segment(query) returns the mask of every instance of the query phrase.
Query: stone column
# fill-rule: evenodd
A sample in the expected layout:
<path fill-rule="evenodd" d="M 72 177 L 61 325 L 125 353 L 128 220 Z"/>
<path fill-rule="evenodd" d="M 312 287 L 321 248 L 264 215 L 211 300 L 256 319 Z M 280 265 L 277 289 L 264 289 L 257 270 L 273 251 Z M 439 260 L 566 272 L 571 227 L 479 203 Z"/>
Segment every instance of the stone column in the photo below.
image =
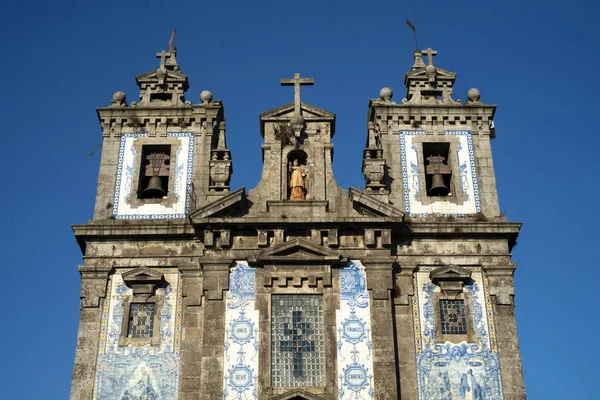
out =
<path fill-rule="evenodd" d="M 500 361 L 503 393 L 505 400 L 521 400 L 526 399 L 520 352 L 514 308 L 514 293 L 513 276 L 516 265 L 512 264 L 505 266 L 484 267 L 488 277 L 496 328 L 498 350 Z"/>
<path fill-rule="evenodd" d="M 70 399 L 75 400 L 92 400 L 95 381 L 95 372 L 98 347 L 99 333 L 101 325 L 102 313 L 107 291 L 107 272 L 85 272 L 87 268 L 79 265 L 79 269 L 82 274 L 82 278 L 80 294 L 81 301 L 80 306 L 80 319 L 71 390 Z"/>
<path fill-rule="evenodd" d="M 375 400 L 397 400 L 396 364 L 395 335 L 393 323 L 394 313 L 391 294 L 393 287 L 393 270 L 394 256 L 385 258 L 369 258 L 361 260 L 366 269 L 367 281 L 367 288 L 370 294 L 373 352 L 373 356 Z"/>
<path fill-rule="evenodd" d="M 400 389 L 399 397 L 403 400 L 414 400 L 418 399 L 418 391 L 416 377 L 416 361 L 414 332 L 413 309 L 412 303 L 414 294 L 413 279 L 413 274 L 416 266 L 402 266 L 400 270 L 395 274 L 395 294 L 394 301 L 395 319 L 396 341 L 397 347 L 396 358 L 398 377 Z"/>
<path fill-rule="evenodd" d="M 224 345 L 226 302 L 225 291 L 229 290 L 229 269 L 234 261 L 230 259 L 202 259 L 200 263 L 202 267 L 204 300 L 203 301 L 202 345 L 201 354 L 201 370 L 200 399 L 210 400 L 222 398 L 223 385 Z"/>

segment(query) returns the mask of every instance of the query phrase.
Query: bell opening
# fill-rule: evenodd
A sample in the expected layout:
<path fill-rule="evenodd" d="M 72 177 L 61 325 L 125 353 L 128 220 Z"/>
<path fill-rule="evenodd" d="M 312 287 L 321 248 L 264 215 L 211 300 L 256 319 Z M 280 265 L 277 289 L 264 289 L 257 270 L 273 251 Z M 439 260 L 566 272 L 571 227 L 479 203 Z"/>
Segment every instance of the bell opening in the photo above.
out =
<path fill-rule="evenodd" d="M 451 185 L 452 175 L 449 162 L 450 148 L 450 143 L 444 142 L 436 142 L 434 143 L 423 143 L 423 159 L 425 163 L 425 176 L 427 196 L 434 197 L 443 197 L 451 195 Z"/>
<path fill-rule="evenodd" d="M 151 199 L 162 198 L 168 195 L 169 181 L 170 155 L 170 145 L 144 145 L 142 148 L 142 153 L 140 169 L 140 175 L 138 189 L 138 199 Z"/>

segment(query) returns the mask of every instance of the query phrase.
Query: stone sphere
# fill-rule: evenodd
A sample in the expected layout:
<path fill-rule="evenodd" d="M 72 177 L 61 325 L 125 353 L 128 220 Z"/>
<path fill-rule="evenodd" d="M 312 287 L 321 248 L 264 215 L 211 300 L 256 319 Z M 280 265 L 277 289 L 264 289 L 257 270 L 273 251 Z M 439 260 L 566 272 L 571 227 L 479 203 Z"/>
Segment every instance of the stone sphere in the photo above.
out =
<path fill-rule="evenodd" d="M 380 98 L 385 101 L 389 101 L 393 96 L 393 92 L 391 88 L 387 87 L 384 87 L 380 90 L 379 94 Z"/>
<path fill-rule="evenodd" d="M 293 125 L 303 125 L 305 121 L 303 117 L 300 115 L 295 115 L 291 117 L 290 122 Z"/>
<path fill-rule="evenodd" d="M 477 88 L 472 88 L 468 90 L 467 95 L 469 101 L 479 101 L 481 97 L 480 92 Z"/>
<path fill-rule="evenodd" d="M 126 98 L 126 96 L 124 92 L 120 91 L 116 91 L 113 95 L 112 97 L 112 101 L 115 103 L 121 103 L 125 102 Z"/>
<path fill-rule="evenodd" d="M 156 77 L 159 79 L 163 79 L 165 78 L 167 74 L 166 71 L 160 68 L 156 70 Z"/>
<path fill-rule="evenodd" d="M 213 94 L 209 90 L 205 90 L 200 93 L 200 98 L 203 103 L 207 103 L 211 102 L 213 98 Z"/>
<path fill-rule="evenodd" d="M 427 65 L 425 69 L 426 73 L 432 74 L 436 72 L 436 67 L 433 65 Z"/>

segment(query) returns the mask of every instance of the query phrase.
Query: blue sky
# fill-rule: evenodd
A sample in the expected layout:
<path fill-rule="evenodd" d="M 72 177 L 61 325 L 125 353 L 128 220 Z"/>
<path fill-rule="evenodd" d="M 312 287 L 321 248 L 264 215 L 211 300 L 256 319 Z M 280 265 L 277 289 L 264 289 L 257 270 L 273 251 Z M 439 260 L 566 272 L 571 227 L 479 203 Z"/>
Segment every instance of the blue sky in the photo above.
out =
<path fill-rule="evenodd" d="M 129 101 L 138 99 L 134 76 L 159 66 L 154 53 L 166 48 L 172 28 L 177 27 L 178 60 L 191 85 L 186 98 L 198 103 L 201 90 L 208 89 L 224 102 L 235 172 L 231 186 L 253 188 L 262 170 L 258 114 L 293 100 L 293 89 L 279 86 L 280 79 L 297 72 L 315 79 L 315 86 L 302 89 L 302 101 L 337 113 L 334 172 L 341 187 L 362 187 L 361 152 L 365 141 L 367 104 L 384 85 L 393 88 L 397 102 L 404 96 L 403 77 L 412 64 L 413 35 L 404 22 L 405 15 L 417 26 L 420 47 L 438 49 L 435 65 L 459 73 L 454 97 L 465 100 L 468 88 L 479 87 L 484 102 L 498 105 L 496 116 L 497 139 L 492 142 L 501 207 L 511 221 L 525 222 L 513 258 L 519 265 L 516 274 L 516 309 L 527 391 L 530 399 L 575 399 L 597 397 L 599 305 L 596 289 L 600 276 L 593 250 L 597 244 L 600 142 L 595 122 L 600 86 L 596 72 L 599 56 L 598 5 L 591 1 L 406 2 L 398 1 L 308 1 L 298 2 L 274 1 L 116 2 L 22 2 L 2 5 L 3 22 L 0 26 L 2 47 L 0 111 L 3 123 L 0 139 L 4 162 L 2 187 L 12 193 L 0 199 L 7 220 L 0 226 L 3 252 L 3 291 L 2 351 L 0 399 L 66 399 L 69 392 L 78 323 L 80 254 L 69 224 L 87 222 L 92 216 L 100 153 L 87 159 L 87 154 L 102 139 L 94 107 L 107 106 L 114 91 L 125 90 Z"/>

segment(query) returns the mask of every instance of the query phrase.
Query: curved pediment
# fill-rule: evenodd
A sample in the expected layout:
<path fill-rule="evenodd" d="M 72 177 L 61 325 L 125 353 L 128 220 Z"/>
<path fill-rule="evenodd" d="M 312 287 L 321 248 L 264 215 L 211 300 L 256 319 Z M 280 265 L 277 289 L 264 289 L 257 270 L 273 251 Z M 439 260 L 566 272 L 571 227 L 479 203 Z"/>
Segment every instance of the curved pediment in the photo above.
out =
<path fill-rule="evenodd" d="M 342 255 L 338 252 L 304 239 L 293 239 L 283 243 L 256 253 L 248 261 L 259 264 L 272 263 L 290 263 L 295 264 L 299 263 L 306 264 L 325 264 L 338 263 L 342 262 Z"/>

